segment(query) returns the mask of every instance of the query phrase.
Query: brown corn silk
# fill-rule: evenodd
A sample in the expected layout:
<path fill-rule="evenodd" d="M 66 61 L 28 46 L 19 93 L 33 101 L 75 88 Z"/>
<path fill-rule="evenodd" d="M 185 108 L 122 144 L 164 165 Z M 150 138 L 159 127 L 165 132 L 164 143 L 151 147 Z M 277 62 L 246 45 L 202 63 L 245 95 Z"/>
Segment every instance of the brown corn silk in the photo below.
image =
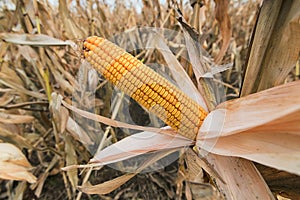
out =
<path fill-rule="evenodd" d="M 203 121 L 207 114 L 207 112 L 199 105 L 166 79 L 157 73 L 130 54 L 118 46 L 103 38 L 95 36 L 91 36 L 84 40 L 84 44 L 83 48 L 84 52 L 84 56 L 89 63 L 101 74 L 107 79 L 144 107 L 157 116 L 181 135 L 190 139 L 194 140 Z"/>

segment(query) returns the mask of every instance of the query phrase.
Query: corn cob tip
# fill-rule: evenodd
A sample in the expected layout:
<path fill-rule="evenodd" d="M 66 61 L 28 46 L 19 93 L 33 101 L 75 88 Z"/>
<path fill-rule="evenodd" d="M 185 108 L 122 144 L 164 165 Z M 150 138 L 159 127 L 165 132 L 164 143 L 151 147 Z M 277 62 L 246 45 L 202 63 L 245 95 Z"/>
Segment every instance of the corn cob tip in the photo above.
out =
<path fill-rule="evenodd" d="M 96 36 L 91 36 L 87 38 L 83 41 L 83 50 L 84 58 L 87 58 L 89 55 L 88 51 L 93 51 L 97 46 L 98 45 L 106 39 Z"/>

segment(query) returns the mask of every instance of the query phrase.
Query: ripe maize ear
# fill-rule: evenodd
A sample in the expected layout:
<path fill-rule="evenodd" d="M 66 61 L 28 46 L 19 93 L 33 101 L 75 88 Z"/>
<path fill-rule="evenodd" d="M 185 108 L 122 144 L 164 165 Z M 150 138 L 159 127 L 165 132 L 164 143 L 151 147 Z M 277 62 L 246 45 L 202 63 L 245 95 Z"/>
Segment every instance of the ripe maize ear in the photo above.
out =
<path fill-rule="evenodd" d="M 84 40 L 83 47 L 83 53 L 85 58 L 98 72 L 141 105 L 157 116 L 181 135 L 194 140 L 203 121 L 207 114 L 205 110 L 166 79 L 158 74 L 150 68 L 145 65 L 136 58 L 118 46 L 103 38 L 95 36 L 91 36 Z"/>

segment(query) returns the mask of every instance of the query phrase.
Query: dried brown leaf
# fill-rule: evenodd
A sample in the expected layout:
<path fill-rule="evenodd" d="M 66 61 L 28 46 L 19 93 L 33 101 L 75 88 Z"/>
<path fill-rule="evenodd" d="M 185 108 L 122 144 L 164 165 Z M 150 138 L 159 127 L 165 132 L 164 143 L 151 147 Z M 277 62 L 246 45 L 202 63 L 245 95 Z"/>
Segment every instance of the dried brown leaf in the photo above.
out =
<path fill-rule="evenodd" d="M 295 65 L 299 57 L 300 47 L 300 26 L 299 21 L 300 15 L 299 11 L 300 3 L 299 1 L 264 1 L 261 9 L 252 41 L 251 50 L 247 64 L 243 86 L 241 93 L 242 96 L 269 88 L 283 83 L 288 74 Z"/>
<path fill-rule="evenodd" d="M 65 129 L 66 129 L 67 123 L 69 117 L 69 113 L 67 109 L 66 108 L 61 106 L 62 95 L 57 95 L 56 93 L 52 93 L 51 96 L 52 102 L 51 100 L 50 106 L 50 110 L 51 110 L 53 115 L 53 119 L 55 122 L 60 133 L 64 133 Z"/>
<path fill-rule="evenodd" d="M 111 192 L 118 188 L 136 175 L 136 173 L 131 173 L 133 174 L 126 174 L 122 176 L 116 178 L 105 182 L 104 183 L 92 186 L 78 186 L 78 189 L 83 192 L 89 194 L 106 194 Z"/>
<path fill-rule="evenodd" d="M 64 101 L 62 99 L 62 104 L 67 108 L 80 115 L 86 118 L 91 119 L 96 121 L 101 122 L 107 125 L 115 127 L 126 128 L 138 130 L 148 131 L 152 132 L 163 133 L 173 135 L 177 133 L 170 129 L 163 129 L 151 127 L 147 127 L 135 125 L 128 124 L 108 118 L 98 115 L 82 110 L 70 105 Z"/>
<path fill-rule="evenodd" d="M 226 52 L 229 46 L 231 37 L 231 25 L 230 18 L 228 12 L 229 4 L 229 0 L 214 0 L 216 4 L 215 10 L 215 16 L 220 26 L 220 31 L 222 36 L 222 40 L 223 42 L 220 51 L 216 57 L 215 58 L 215 63 L 220 63 L 225 55 Z"/>
<path fill-rule="evenodd" d="M 193 182 L 198 183 L 202 183 L 204 182 L 203 175 L 204 175 L 202 169 L 201 163 L 199 163 L 200 158 L 195 153 L 195 152 L 189 149 L 188 149 L 186 153 L 185 154 L 185 160 L 187 167 L 187 173 L 186 171 L 187 180 Z"/>
<path fill-rule="evenodd" d="M 190 176 L 190 181 L 197 183 L 202 183 L 200 178 L 203 178 L 201 175 L 203 176 L 202 168 L 211 176 L 218 179 L 223 182 L 225 182 L 224 181 L 220 175 L 214 170 L 213 166 L 210 165 L 205 159 L 206 158 L 199 158 L 199 157 L 195 152 L 190 149 L 188 149 L 188 150 L 186 153 L 186 160 Z M 201 177 L 196 177 L 199 176 Z"/>
<path fill-rule="evenodd" d="M 17 124 L 28 123 L 32 122 L 35 118 L 33 116 L 29 115 L 22 115 L 12 114 L 1 112 L 0 113 L 0 123 L 13 124 Z"/>
<path fill-rule="evenodd" d="M 71 15 L 70 11 L 68 7 L 67 2 L 66 0 L 59 0 L 59 12 L 61 16 L 62 21 L 65 29 L 66 35 L 70 38 L 74 39 L 83 38 L 86 34 L 81 28 L 81 26 L 77 23 L 76 23 L 74 19 Z"/>
<path fill-rule="evenodd" d="M 41 34 L 28 34 L 8 33 L 1 33 L 0 36 L 1 39 L 7 42 L 15 44 L 27 45 L 36 46 L 57 46 L 64 45 L 62 46 L 69 45 L 69 43 L 52 37 L 47 35 Z"/>
<path fill-rule="evenodd" d="M 65 137 L 65 145 L 66 161 L 66 165 L 76 165 L 77 163 L 77 157 L 75 149 L 76 148 L 73 143 L 72 140 L 71 136 L 67 135 Z M 73 188 L 74 189 L 77 187 L 78 183 L 78 169 L 72 169 L 67 171 L 68 178 L 70 181 Z"/>
<path fill-rule="evenodd" d="M 47 99 L 45 95 L 44 94 L 33 91 L 27 90 L 23 85 L 17 84 L 14 80 L 10 80 L 11 78 L 7 75 L 1 72 L 0 73 L 0 82 L 8 87 L 13 89 L 17 91 L 18 93 L 22 94 L 26 94 L 26 95 L 34 97 L 40 99 L 45 100 Z"/>
<path fill-rule="evenodd" d="M 78 187 L 79 189 L 80 190 L 86 193 L 91 194 L 106 194 L 116 189 L 125 183 L 136 175 L 144 169 L 164 157 L 176 151 L 176 149 L 169 149 L 171 150 L 166 150 L 153 154 L 139 166 L 135 172 L 136 173 L 131 173 L 121 176 L 109 181 L 104 182 L 104 183 L 92 186 L 82 186 Z"/>
<path fill-rule="evenodd" d="M 211 164 L 222 178 L 225 181 L 223 182 L 217 179 L 216 180 L 216 184 L 219 191 L 228 199 L 248 199 L 271 200 L 275 200 L 269 188 L 261 176 L 257 171 L 252 162 L 250 162 L 247 160 L 240 158 L 228 156 L 222 156 L 215 154 L 205 154 L 205 156 L 210 164 Z"/>
<path fill-rule="evenodd" d="M 23 154 L 18 148 L 11 144 L 7 143 L 0 143 L 0 151 L 1 155 L 0 160 L 0 178 L 4 179 L 13 180 L 24 180 L 30 182 L 28 183 L 32 183 L 36 182 L 36 177 L 28 171 L 31 167 L 30 163 L 28 162 L 26 158 Z"/>
<path fill-rule="evenodd" d="M 20 45 L 18 47 L 18 53 L 20 53 L 28 62 L 32 62 L 32 60 L 38 60 L 39 58 L 38 54 L 34 51 L 32 47 L 28 46 L 24 46 Z"/>
<path fill-rule="evenodd" d="M 12 124 L 4 124 L 0 123 L 0 139 L 4 141 L 15 145 L 20 148 L 27 148 L 31 149 L 33 148 L 31 144 L 28 141 L 28 140 L 20 135 L 19 136 L 20 130 L 16 125 Z"/>
<path fill-rule="evenodd" d="M 262 131 L 264 126 L 269 127 L 263 131 L 272 132 L 281 132 L 297 134 L 299 130 L 300 126 L 298 126 L 296 119 L 300 109 L 300 93 L 295 91 L 300 91 L 300 81 L 297 81 L 279 86 L 240 98 L 225 102 L 221 104 L 212 112 L 208 115 L 215 115 L 214 121 L 218 120 L 219 124 L 209 124 L 203 123 L 198 138 L 200 139 L 217 137 L 230 135 L 242 132 L 245 132 L 254 128 L 258 128 Z M 271 123 L 276 123 L 278 125 L 275 130 L 268 125 Z M 285 121 L 290 123 L 288 125 L 295 124 L 292 126 L 284 126 L 280 127 Z M 207 120 L 210 121 L 212 116 L 208 116 Z M 277 121 L 282 121 L 282 124 Z"/>

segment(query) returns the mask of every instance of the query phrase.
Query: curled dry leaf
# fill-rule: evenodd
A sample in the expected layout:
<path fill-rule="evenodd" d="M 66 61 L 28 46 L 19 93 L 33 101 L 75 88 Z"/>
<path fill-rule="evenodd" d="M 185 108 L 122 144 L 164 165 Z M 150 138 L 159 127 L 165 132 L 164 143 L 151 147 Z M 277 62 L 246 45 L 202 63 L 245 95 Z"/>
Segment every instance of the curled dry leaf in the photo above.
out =
<path fill-rule="evenodd" d="M 62 97 L 61 95 L 57 95 L 57 93 L 52 93 L 51 96 L 52 101 L 50 103 L 50 107 L 49 107 L 53 115 L 53 119 L 57 125 L 59 127 L 57 127 L 60 132 L 61 133 L 63 133 L 65 131 L 67 123 L 69 117 L 69 113 L 67 109 L 66 108 L 61 106 Z"/>
<path fill-rule="evenodd" d="M 27 171 L 31 169 L 31 166 L 29 162 L 28 162 L 26 158 L 18 148 L 11 144 L 7 143 L 0 143 L 0 155 L 1 153 L 0 162 L 0 178 L 10 180 L 20 180 L 18 181 L 24 180 L 30 182 L 28 183 L 32 183 L 36 182 L 36 178 L 33 174 Z"/>
<path fill-rule="evenodd" d="M 188 149 L 186 153 L 187 154 L 186 159 L 187 164 L 189 167 L 191 180 L 189 180 L 193 182 L 197 182 L 196 179 L 199 178 L 197 175 L 202 173 L 202 168 L 209 174 L 215 178 L 217 178 L 224 183 L 225 183 L 223 179 L 220 176 L 206 160 L 199 158 L 197 154 L 193 151 L 190 149 Z M 193 180 L 194 179 L 196 180 Z"/>

